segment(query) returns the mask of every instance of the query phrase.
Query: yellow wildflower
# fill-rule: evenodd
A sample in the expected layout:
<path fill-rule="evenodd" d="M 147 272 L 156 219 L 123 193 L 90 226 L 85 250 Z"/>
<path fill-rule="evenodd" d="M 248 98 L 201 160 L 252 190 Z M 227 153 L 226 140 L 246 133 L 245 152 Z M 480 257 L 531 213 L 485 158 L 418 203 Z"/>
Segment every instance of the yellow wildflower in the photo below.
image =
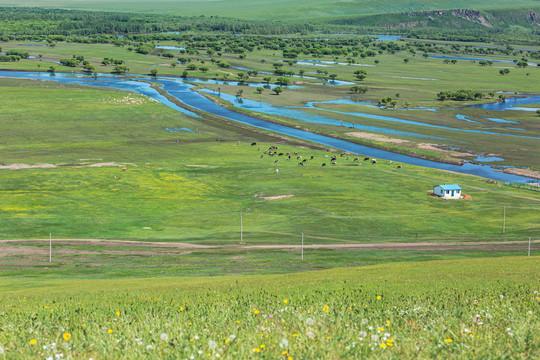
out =
<path fill-rule="evenodd" d="M 253 351 L 255 352 L 259 352 L 262 351 L 258 348 L 254 348 Z"/>
<path fill-rule="evenodd" d="M 113 333 L 113 330 L 112 329 L 108 329 L 108 333 Z"/>
<path fill-rule="evenodd" d="M 120 316 L 120 312 L 118 310 L 116 313 L 116 316 Z"/>
<path fill-rule="evenodd" d="M 383 298 L 379 295 L 375 298 L 377 298 L 377 300 L 381 300 Z"/>
<path fill-rule="evenodd" d="M 265 347 L 264 343 L 263 345 L 262 343 L 260 346 L 261 349 L 264 349 Z"/>
<path fill-rule="evenodd" d="M 66 332 L 66 333 L 63 334 L 63 339 L 67 341 L 68 340 L 72 337 L 71 336 L 70 334 Z"/>
<path fill-rule="evenodd" d="M 323 307 L 323 311 L 326 312 L 330 311 L 329 310 L 329 306 L 328 305 L 324 305 Z"/>
<path fill-rule="evenodd" d="M 443 341 L 446 343 L 451 343 L 454 341 L 450 338 L 448 338 Z"/>
<path fill-rule="evenodd" d="M 31 344 L 32 344 L 32 345 L 37 343 L 38 342 L 34 339 L 32 339 L 28 342 Z"/>
<path fill-rule="evenodd" d="M 288 299 L 284 299 L 284 303 L 287 304 L 288 303 Z"/>
<path fill-rule="evenodd" d="M 288 352 L 289 351 L 285 350 L 282 352 L 282 355 L 286 355 Z"/>
<path fill-rule="evenodd" d="M 387 345 L 383 343 L 379 345 L 381 348 L 386 348 L 387 346 Z"/>
<path fill-rule="evenodd" d="M 180 307 L 180 311 L 184 311 L 184 307 Z"/>

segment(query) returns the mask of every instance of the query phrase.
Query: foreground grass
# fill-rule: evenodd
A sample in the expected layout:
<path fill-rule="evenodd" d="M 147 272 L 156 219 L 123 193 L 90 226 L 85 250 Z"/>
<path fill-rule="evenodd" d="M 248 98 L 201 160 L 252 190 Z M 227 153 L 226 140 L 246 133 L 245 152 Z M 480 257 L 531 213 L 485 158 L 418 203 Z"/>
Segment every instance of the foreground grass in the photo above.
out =
<path fill-rule="evenodd" d="M 503 258 L 393 264 L 288 275 L 205 278 L 161 278 L 118 280 L 0 280 L 0 358 L 42 358 L 53 356 L 100 359 L 135 358 L 307 358 L 482 358 L 491 357 L 534 358 L 540 355 L 537 339 L 540 334 L 538 311 L 539 257 L 509 257 Z"/>

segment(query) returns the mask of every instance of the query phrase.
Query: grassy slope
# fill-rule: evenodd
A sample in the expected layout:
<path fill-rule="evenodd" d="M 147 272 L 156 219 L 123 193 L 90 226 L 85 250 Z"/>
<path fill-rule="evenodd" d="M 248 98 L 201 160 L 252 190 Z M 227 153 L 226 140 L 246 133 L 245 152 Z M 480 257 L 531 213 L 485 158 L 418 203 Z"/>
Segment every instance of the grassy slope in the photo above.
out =
<path fill-rule="evenodd" d="M 271 144 L 272 137 L 216 123 L 189 119 L 170 109 L 150 101 L 136 106 L 125 102 L 126 94 L 103 91 L 67 89 L 46 83 L 2 79 L 2 140 L 0 160 L 8 164 L 76 164 L 110 162 L 131 163 L 125 173 L 117 167 L 61 166 L 51 169 L 2 170 L 1 214 L 3 222 L 1 238 L 40 238 L 52 231 L 56 237 L 160 239 L 207 243 L 235 243 L 238 238 L 238 213 L 243 210 L 245 239 L 248 243 L 296 243 L 299 232 L 318 238 L 317 242 L 375 241 L 401 239 L 415 241 L 417 236 L 424 239 L 494 238 L 501 232 L 501 204 L 507 204 L 507 238 L 521 238 L 533 235 L 538 221 L 538 194 L 480 182 L 478 178 L 409 166 L 396 170 L 396 164 L 351 166 L 353 155 L 348 161 L 340 157 L 336 167 L 321 167 L 322 162 L 328 162 L 327 152 L 282 145 L 280 151 L 289 152 L 300 151 L 304 157 L 315 156 L 315 160 L 302 167 L 282 157 L 277 165 L 271 157 L 260 158 L 260 153 Z M 426 192 L 438 183 L 459 183 L 474 200 L 449 202 L 426 196 Z M 189 127 L 197 133 L 167 133 L 164 127 Z M 259 196 L 295 195 L 289 199 L 265 201 Z M 263 141 L 261 152 L 248 145 L 252 140 Z M 187 165 L 204 165 L 210 167 L 191 167 Z M 276 168 L 280 169 L 278 177 L 273 173 Z"/>
<path fill-rule="evenodd" d="M 495 2 L 483 0 L 458 0 L 451 2 L 436 0 L 426 0 L 411 2 L 407 0 L 390 1 L 364 0 L 357 0 L 349 2 L 337 1 L 315 0 L 288 1 L 282 0 L 273 1 L 259 0 L 196 1 L 190 0 L 179 1 L 161 0 L 156 1 L 140 0 L 133 1 L 77 0 L 26 0 L 17 2 L 16 6 L 30 6 L 75 9 L 163 13 L 189 16 L 196 15 L 203 15 L 210 16 L 214 15 L 248 19 L 262 19 L 275 20 L 324 17 L 331 15 L 374 14 L 443 9 L 457 9 L 462 8 L 487 9 L 527 7 L 538 5 L 538 1 L 530 0 L 500 0 Z M 0 0 L 0 6 L 14 6 L 13 1 Z"/>
<path fill-rule="evenodd" d="M 539 258 L 508 257 L 508 258 L 380 265 L 371 267 L 288 275 L 205 278 L 161 278 L 118 280 L 47 280 L 37 283 L 31 280 L 0 279 L 0 345 L 7 358 L 42 358 L 61 353 L 64 358 L 187 358 L 200 351 L 203 356 L 230 358 L 327 358 L 329 353 L 338 358 L 487 358 L 495 355 L 517 358 L 537 358 L 539 354 L 539 337 L 538 296 Z"/>

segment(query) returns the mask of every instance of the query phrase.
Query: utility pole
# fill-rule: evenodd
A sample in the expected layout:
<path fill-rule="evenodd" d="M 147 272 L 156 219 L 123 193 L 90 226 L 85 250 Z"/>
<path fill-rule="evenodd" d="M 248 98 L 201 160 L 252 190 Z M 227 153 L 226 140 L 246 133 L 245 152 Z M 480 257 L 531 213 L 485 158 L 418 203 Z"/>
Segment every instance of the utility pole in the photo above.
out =
<path fill-rule="evenodd" d="M 52 262 L 52 235 L 50 232 L 49 236 L 50 234 L 50 245 L 49 249 L 50 251 L 49 262 Z"/>

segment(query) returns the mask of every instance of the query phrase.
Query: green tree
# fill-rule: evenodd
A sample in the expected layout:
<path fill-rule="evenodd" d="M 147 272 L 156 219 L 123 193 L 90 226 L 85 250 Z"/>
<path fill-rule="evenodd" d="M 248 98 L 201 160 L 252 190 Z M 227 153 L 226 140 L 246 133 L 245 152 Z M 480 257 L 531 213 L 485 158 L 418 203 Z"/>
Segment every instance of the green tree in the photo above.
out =
<path fill-rule="evenodd" d="M 154 68 L 150 70 L 150 74 L 155 77 L 156 75 L 157 77 L 158 70 L 155 68 Z"/>
<path fill-rule="evenodd" d="M 276 81 L 276 84 L 279 85 L 283 86 L 287 86 L 289 84 L 290 80 L 284 77 L 278 77 Z"/>
<path fill-rule="evenodd" d="M 263 90 L 264 92 L 264 87 L 257 87 L 256 90 L 258 93 L 258 94 L 262 94 Z"/>
<path fill-rule="evenodd" d="M 278 95 L 284 90 L 279 86 L 276 87 L 272 89 L 273 93 L 274 91 L 276 95 Z"/>
<path fill-rule="evenodd" d="M 124 73 L 130 70 L 129 69 L 126 65 L 116 65 L 113 69 L 112 73 Z"/>

